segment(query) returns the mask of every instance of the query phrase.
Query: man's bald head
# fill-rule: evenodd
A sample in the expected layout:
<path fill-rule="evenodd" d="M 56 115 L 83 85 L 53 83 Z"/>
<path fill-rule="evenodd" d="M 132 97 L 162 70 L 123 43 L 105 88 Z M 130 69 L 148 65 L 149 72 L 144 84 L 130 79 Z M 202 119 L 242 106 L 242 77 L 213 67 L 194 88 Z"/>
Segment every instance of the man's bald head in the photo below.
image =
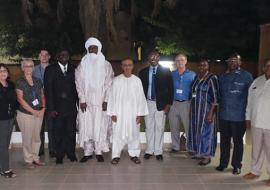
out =
<path fill-rule="evenodd" d="M 133 61 L 131 58 L 126 58 L 121 61 L 121 66 L 125 76 L 127 77 L 131 76 L 134 66 Z"/>

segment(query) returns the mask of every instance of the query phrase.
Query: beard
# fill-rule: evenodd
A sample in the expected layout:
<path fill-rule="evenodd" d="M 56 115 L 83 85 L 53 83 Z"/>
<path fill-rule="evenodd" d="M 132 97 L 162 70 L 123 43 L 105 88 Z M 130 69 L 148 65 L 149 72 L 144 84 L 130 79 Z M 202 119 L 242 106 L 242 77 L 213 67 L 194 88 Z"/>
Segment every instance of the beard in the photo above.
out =
<path fill-rule="evenodd" d="M 93 53 L 89 53 L 89 57 L 93 60 L 95 60 L 93 61 L 97 60 L 98 56 L 97 54 Z"/>

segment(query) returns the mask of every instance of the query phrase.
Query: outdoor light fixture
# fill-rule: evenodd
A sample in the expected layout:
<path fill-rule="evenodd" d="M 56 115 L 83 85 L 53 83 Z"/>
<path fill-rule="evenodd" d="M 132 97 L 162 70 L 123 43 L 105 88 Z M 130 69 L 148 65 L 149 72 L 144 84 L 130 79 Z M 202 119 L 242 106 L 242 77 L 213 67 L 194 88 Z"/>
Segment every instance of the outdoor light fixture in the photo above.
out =
<path fill-rule="evenodd" d="M 170 69 L 171 70 L 173 70 L 174 66 L 174 62 L 172 61 L 159 61 L 159 64 L 163 66 L 164 67 L 166 67 Z"/>

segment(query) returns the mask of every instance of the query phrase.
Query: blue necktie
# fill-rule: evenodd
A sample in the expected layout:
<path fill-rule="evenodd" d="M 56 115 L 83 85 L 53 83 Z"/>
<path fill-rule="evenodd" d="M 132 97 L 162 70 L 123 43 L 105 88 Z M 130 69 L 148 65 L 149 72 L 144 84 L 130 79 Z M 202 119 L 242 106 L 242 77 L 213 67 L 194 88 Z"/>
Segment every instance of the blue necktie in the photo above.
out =
<path fill-rule="evenodd" d="M 154 66 L 152 69 L 152 78 L 151 93 L 151 98 L 153 101 L 156 97 L 155 88 L 156 72 L 156 68 Z"/>

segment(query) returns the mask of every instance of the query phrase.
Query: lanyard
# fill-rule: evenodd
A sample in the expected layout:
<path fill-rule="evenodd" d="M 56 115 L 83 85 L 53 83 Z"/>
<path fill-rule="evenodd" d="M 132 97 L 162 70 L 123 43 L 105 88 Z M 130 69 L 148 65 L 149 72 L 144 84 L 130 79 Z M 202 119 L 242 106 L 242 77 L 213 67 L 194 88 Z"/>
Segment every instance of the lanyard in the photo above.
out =
<path fill-rule="evenodd" d="M 205 81 L 206 80 L 209 73 L 208 71 L 207 71 L 204 76 L 203 76 L 200 80 L 198 76 L 197 79 L 194 83 L 193 87 L 191 88 L 195 88 L 193 90 L 193 93 L 196 93 L 199 87 L 200 83 Z"/>
<path fill-rule="evenodd" d="M 35 85 L 31 86 L 31 90 L 33 98 L 36 99 L 36 94 L 37 96 L 36 91 L 34 86 Z"/>

